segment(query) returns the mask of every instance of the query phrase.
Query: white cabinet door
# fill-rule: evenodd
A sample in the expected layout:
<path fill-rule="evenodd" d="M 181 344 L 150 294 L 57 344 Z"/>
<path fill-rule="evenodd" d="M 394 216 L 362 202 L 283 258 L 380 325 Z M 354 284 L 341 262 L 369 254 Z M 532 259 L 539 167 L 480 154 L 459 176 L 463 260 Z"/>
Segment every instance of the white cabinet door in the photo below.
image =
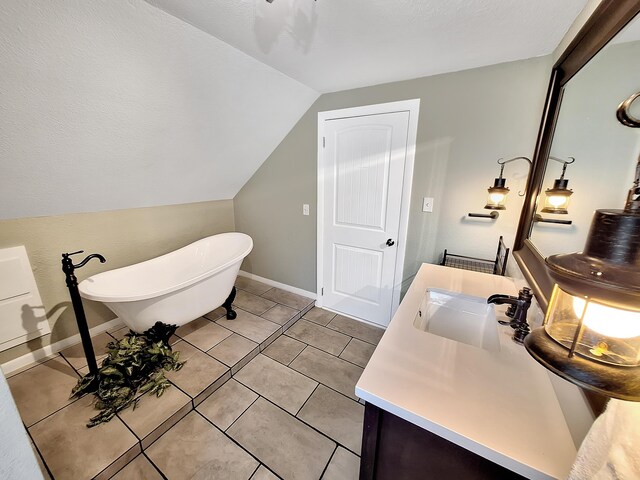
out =
<path fill-rule="evenodd" d="M 324 190 L 323 245 L 323 307 L 383 325 L 389 324 L 391 314 L 403 185 L 409 123 L 409 111 L 325 120 L 324 127 L 325 132 L 322 170 Z"/>

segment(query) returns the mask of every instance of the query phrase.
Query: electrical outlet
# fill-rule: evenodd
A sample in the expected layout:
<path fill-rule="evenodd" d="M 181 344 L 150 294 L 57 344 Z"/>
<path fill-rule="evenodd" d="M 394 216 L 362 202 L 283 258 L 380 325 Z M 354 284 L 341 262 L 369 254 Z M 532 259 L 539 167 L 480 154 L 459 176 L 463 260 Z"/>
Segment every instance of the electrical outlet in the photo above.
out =
<path fill-rule="evenodd" d="M 309 204 L 303 204 L 303 215 L 308 216 L 310 214 L 309 211 Z"/>
<path fill-rule="evenodd" d="M 423 200 L 423 204 L 422 211 L 425 212 L 429 212 L 429 213 L 433 212 L 433 208 L 434 200 L 432 197 L 424 197 Z"/>

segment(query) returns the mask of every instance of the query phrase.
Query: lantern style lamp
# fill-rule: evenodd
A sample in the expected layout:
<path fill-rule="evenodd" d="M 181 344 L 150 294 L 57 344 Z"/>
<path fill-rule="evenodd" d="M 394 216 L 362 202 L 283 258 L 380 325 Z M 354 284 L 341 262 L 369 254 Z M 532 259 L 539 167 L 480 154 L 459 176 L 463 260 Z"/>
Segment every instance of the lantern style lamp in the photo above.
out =
<path fill-rule="evenodd" d="M 487 202 L 484 208 L 492 210 L 505 210 L 506 208 L 505 204 L 506 198 L 510 190 L 506 185 L 506 180 L 503 176 L 504 165 L 501 165 L 499 177 L 494 179 L 494 185 L 488 188 L 488 195 Z"/>
<path fill-rule="evenodd" d="M 549 156 L 549 159 L 563 163 L 562 172 L 560 178 L 555 179 L 553 187 L 546 190 L 545 193 L 545 203 L 542 212 L 556 214 L 568 214 L 568 210 L 567 210 L 570 198 L 573 192 L 571 189 L 568 189 L 568 179 L 564 178 L 567 165 L 572 163 L 576 160 L 572 156 L 568 162 L 555 157 Z"/>
<path fill-rule="evenodd" d="M 514 158 L 504 161 L 500 158 L 497 162 L 501 167 L 499 177 L 494 179 L 494 185 L 488 188 L 488 195 L 487 202 L 484 208 L 491 210 L 505 210 L 506 208 L 505 204 L 506 198 L 510 190 L 506 185 L 506 179 L 503 177 L 504 165 L 513 161 L 521 159 L 528 161 L 531 167 L 531 160 L 526 157 L 514 157 Z"/>
<path fill-rule="evenodd" d="M 551 276 L 556 282 L 542 327 L 534 330 L 525 340 L 525 347 L 536 360 L 558 375 L 582 387 L 616 398 L 640 402 L 640 160 L 634 185 L 630 191 L 624 210 L 599 210 L 595 213 L 583 252 L 550 256 L 545 260 Z"/>

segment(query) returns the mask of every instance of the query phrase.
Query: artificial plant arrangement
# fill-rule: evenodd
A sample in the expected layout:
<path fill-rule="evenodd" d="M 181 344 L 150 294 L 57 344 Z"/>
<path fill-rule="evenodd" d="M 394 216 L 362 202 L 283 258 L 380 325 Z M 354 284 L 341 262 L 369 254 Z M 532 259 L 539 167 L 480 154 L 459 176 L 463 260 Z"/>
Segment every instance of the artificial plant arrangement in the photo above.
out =
<path fill-rule="evenodd" d="M 140 394 L 154 394 L 159 398 L 170 385 L 164 374 L 165 371 L 179 371 L 185 363 L 178 361 L 180 352 L 173 352 L 168 340 L 177 329 L 177 325 L 169 325 L 157 322 L 154 326 L 141 334 L 130 331 L 121 340 L 107 343 L 108 354 L 97 374 L 88 374 L 81 378 L 72 390 L 71 398 L 77 398 L 92 392 L 97 398 L 95 408 L 101 412 L 89 420 L 87 427 L 91 427 L 110 421 L 118 412 L 132 405 L 134 410 L 141 398 Z"/>

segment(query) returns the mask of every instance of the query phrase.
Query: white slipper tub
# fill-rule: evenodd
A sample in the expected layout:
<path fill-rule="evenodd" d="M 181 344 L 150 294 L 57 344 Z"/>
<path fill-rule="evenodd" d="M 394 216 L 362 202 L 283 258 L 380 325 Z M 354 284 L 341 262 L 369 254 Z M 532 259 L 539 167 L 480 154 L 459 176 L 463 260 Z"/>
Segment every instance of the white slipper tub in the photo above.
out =
<path fill-rule="evenodd" d="M 133 331 L 141 333 L 150 328 L 158 321 L 167 324 L 183 325 L 221 306 L 230 295 L 242 261 L 252 251 L 253 243 L 250 236 L 240 233 L 232 232 L 207 237 L 177 250 L 144 262 L 94 275 L 81 282 L 79 288 L 81 296 L 87 299 L 103 302 Z"/>

